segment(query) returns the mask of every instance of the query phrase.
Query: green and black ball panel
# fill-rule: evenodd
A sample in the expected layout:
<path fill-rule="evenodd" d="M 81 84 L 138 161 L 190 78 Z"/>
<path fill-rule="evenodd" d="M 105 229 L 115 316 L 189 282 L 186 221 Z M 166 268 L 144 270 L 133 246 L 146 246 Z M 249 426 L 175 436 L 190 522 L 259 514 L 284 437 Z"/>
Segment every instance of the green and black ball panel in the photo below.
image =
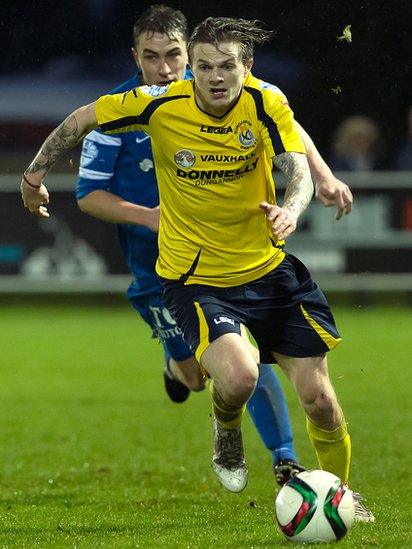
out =
<path fill-rule="evenodd" d="M 297 491 L 302 496 L 303 500 L 300 507 L 295 515 L 290 522 L 285 525 L 278 524 L 284 534 L 288 537 L 292 537 L 297 535 L 308 525 L 316 510 L 318 505 L 318 497 L 315 491 L 307 484 L 299 478 L 296 477 L 287 482 L 287 486 Z"/>
<path fill-rule="evenodd" d="M 295 515 L 290 522 L 285 525 L 278 524 L 283 533 L 288 537 L 294 537 L 304 530 L 309 523 L 316 511 L 319 504 L 319 499 L 317 494 L 309 485 L 299 478 L 296 477 L 287 482 L 287 486 L 297 491 L 302 497 L 302 502 L 300 507 Z M 340 503 L 347 489 L 337 480 L 334 486 L 331 487 L 325 499 L 323 506 L 324 515 L 331 527 L 335 535 L 337 540 L 343 538 L 347 531 L 347 529 L 339 514 L 338 509 Z"/>
<path fill-rule="evenodd" d="M 336 481 L 335 485 L 331 487 L 325 499 L 324 506 L 324 513 L 338 541 L 343 538 L 347 531 L 347 529 L 339 514 L 338 509 L 342 499 L 347 490 L 343 485 Z"/>

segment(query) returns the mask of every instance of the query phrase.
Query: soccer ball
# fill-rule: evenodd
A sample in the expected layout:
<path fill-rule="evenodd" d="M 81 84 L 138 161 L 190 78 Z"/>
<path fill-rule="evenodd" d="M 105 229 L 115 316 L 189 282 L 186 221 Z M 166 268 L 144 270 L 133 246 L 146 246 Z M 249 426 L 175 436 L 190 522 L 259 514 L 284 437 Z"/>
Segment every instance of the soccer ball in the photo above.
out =
<path fill-rule="evenodd" d="M 311 470 L 300 473 L 286 483 L 278 493 L 275 504 L 276 519 L 283 534 L 291 541 L 300 543 L 311 542 L 326 542 L 337 541 L 344 537 L 351 527 L 354 519 L 355 509 L 351 491 L 341 483 L 340 479 L 330 472 L 319 470 Z"/>

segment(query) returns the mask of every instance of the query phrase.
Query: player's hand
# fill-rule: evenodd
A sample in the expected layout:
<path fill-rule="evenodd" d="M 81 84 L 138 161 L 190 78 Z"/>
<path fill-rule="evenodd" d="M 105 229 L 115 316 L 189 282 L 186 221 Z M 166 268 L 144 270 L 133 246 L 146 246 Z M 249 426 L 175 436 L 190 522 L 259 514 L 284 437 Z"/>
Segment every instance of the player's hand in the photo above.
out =
<path fill-rule="evenodd" d="M 332 175 L 330 178 L 321 182 L 315 184 L 315 195 L 323 205 L 327 207 L 336 206 L 337 210 L 335 218 L 338 220 L 345 214 L 346 215 L 351 212 L 353 203 L 353 196 L 349 186 Z"/>
<path fill-rule="evenodd" d="M 39 184 L 29 181 L 25 175 L 21 181 L 20 187 L 23 204 L 30 212 L 41 217 L 48 218 L 50 215 L 46 207 L 49 202 L 49 194 L 46 187 L 41 183 Z"/>
<path fill-rule="evenodd" d="M 258 206 L 265 211 L 267 220 L 271 223 L 271 230 L 276 240 L 282 240 L 286 238 L 295 231 L 297 224 L 297 218 L 291 211 L 286 208 L 282 208 L 276 205 L 272 205 L 266 202 L 263 202 Z"/>

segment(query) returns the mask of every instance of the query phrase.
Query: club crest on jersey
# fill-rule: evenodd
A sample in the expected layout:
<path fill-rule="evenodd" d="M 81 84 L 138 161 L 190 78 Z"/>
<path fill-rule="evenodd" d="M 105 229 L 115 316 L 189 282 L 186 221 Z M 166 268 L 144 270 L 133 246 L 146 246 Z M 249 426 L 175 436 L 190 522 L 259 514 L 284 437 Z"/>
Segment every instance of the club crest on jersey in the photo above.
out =
<path fill-rule="evenodd" d="M 247 128 L 240 128 L 238 137 L 241 144 L 242 145 L 247 148 L 251 147 L 255 142 L 255 138 L 251 129 L 246 127 Z"/>
<path fill-rule="evenodd" d="M 84 139 L 82 152 L 80 162 L 81 167 L 86 167 L 92 163 L 94 159 L 98 156 L 98 150 L 96 146 L 92 141 L 88 139 Z"/>
<path fill-rule="evenodd" d="M 234 134 L 238 134 L 239 141 L 243 148 L 248 148 L 255 144 L 256 141 L 253 133 L 250 127 L 253 124 L 248 120 L 242 120 L 236 125 Z"/>
<path fill-rule="evenodd" d="M 175 162 L 178 166 L 186 168 L 194 165 L 196 160 L 195 154 L 191 151 L 186 149 L 181 149 L 175 153 L 174 158 Z"/>
<path fill-rule="evenodd" d="M 147 86 L 141 86 L 141 90 L 145 93 L 153 97 L 155 97 L 159 96 L 163 94 L 167 91 L 168 87 L 169 86 L 161 86 L 155 85 L 149 86 L 145 85 Z"/>

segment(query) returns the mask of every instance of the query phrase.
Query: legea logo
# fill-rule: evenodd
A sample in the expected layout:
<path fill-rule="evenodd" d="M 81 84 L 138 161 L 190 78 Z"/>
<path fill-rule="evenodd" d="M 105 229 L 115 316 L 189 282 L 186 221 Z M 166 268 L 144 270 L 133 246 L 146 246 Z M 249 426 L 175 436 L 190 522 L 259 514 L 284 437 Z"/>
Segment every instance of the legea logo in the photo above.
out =
<path fill-rule="evenodd" d="M 218 319 L 214 318 L 214 323 L 217 325 L 221 323 L 228 323 L 232 325 L 235 325 L 235 320 L 225 316 L 220 316 Z"/>

